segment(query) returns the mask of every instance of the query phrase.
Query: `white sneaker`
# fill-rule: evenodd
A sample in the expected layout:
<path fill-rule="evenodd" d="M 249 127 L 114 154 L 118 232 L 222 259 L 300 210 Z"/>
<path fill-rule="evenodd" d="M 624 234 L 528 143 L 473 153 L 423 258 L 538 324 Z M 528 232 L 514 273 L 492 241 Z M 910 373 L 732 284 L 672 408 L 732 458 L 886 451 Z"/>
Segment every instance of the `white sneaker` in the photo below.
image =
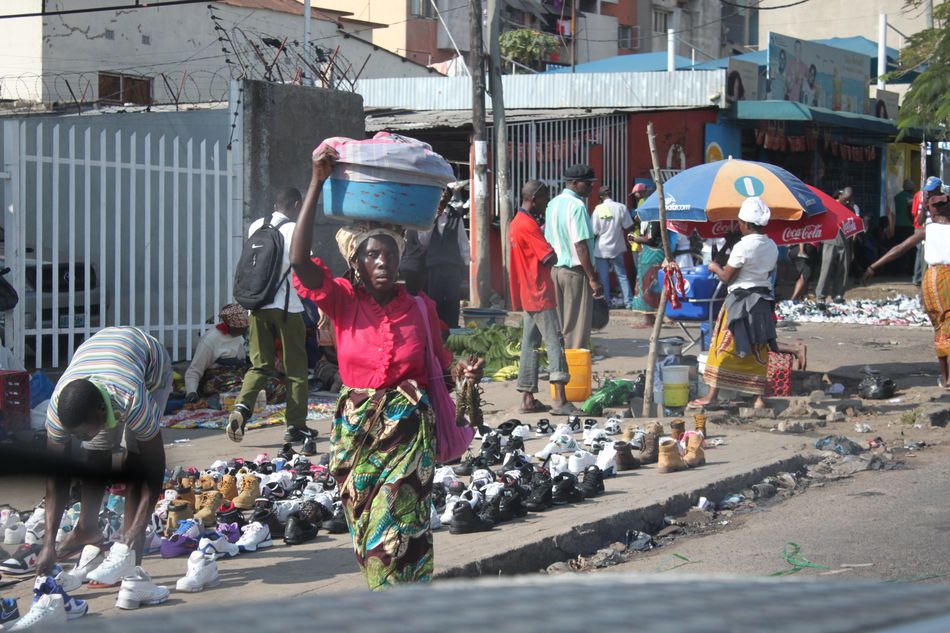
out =
<path fill-rule="evenodd" d="M 45 525 L 45 508 L 42 506 L 37 506 L 29 518 L 25 522 L 28 530 L 35 527 L 39 526 L 41 527 Z"/>
<path fill-rule="evenodd" d="M 563 453 L 572 452 L 578 449 L 577 443 L 569 432 L 552 435 L 552 439 L 545 448 L 535 454 L 535 457 L 543 461 L 547 459 L 550 455 Z"/>
<path fill-rule="evenodd" d="M 67 595 L 81 588 L 82 584 L 82 580 L 73 575 L 70 570 L 61 569 L 57 564 L 54 568 L 54 573 L 57 569 L 61 570 L 55 575 L 55 581 L 63 590 Z"/>
<path fill-rule="evenodd" d="M 45 536 L 45 526 L 41 525 L 35 525 L 37 526 L 27 527 L 24 541 L 27 545 L 42 544 Z"/>
<path fill-rule="evenodd" d="M 433 479 L 433 483 L 441 483 L 447 487 L 451 482 L 458 481 L 458 477 L 451 466 L 444 466 L 436 469 Z"/>
<path fill-rule="evenodd" d="M 198 551 L 203 552 L 209 552 L 219 556 L 226 556 L 230 558 L 238 555 L 240 552 L 238 545 L 229 541 L 225 536 L 220 536 L 214 539 L 206 537 L 202 538 L 198 544 Z"/>
<path fill-rule="evenodd" d="M 44 595 L 58 594 L 62 597 L 64 610 L 68 620 L 76 619 L 85 615 L 88 610 L 88 603 L 81 599 L 70 597 L 68 592 L 65 587 L 58 583 L 56 579 L 48 576 L 37 576 L 34 583 L 33 592 L 33 603 L 37 602 Z"/>
<path fill-rule="evenodd" d="M 604 426 L 604 430 L 607 431 L 607 435 L 618 435 L 621 430 L 621 423 L 620 418 L 610 418 Z"/>
<path fill-rule="evenodd" d="M 217 460 L 211 464 L 210 469 L 218 472 L 219 474 L 223 474 L 227 468 L 227 462 L 222 460 Z"/>
<path fill-rule="evenodd" d="M 520 425 L 515 427 L 512 432 L 510 436 L 520 438 L 527 441 L 530 437 L 531 430 L 529 425 Z"/>
<path fill-rule="evenodd" d="M 563 455 L 556 453 L 550 456 L 550 460 L 548 462 L 548 469 L 552 478 L 557 475 L 569 471 L 569 459 Z"/>
<path fill-rule="evenodd" d="M 67 624 L 67 616 L 65 610 L 63 596 L 57 593 L 42 595 L 31 607 L 28 613 L 10 627 L 8 631 L 18 631 L 25 630 L 35 627 L 51 628 Z"/>
<path fill-rule="evenodd" d="M 19 515 L 15 513 L 11 513 L 8 518 L 4 534 L 4 544 L 9 545 L 19 545 L 24 543 L 27 531 L 27 527 L 20 519 Z"/>
<path fill-rule="evenodd" d="M 309 482 L 303 490 L 301 495 L 304 500 L 315 500 L 318 495 L 324 492 L 324 487 L 322 483 L 314 482 Z"/>
<path fill-rule="evenodd" d="M 589 428 L 585 428 L 583 431 L 583 443 L 586 445 L 590 445 L 593 437 L 599 432 L 605 433 L 604 429 L 600 429 L 596 423 Z"/>
<path fill-rule="evenodd" d="M 186 575 L 179 579 L 176 584 L 176 590 L 186 592 L 200 592 L 206 587 L 213 587 L 218 585 L 220 581 L 214 552 L 204 552 L 199 550 L 191 553 L 188 560 L 188 567 Z"/>
<path fill-rule="evenodd" d="M 430 518 L 430 529 L 434 531 L 441 529 L 442 523 L 439 515 L 434 505 L 431 501 Z"/>
<path fill-rule="evenodd" d="M 80 556 L 78 564 L 66 573 L 78 579 L 81 583 L 86 581 L 89 573 L 96 569 L 105 559 L 100 548 L 94 545 L 85 545 Z"/>
<path fill-rule="evenodd" d="M 606 431 L 595 427 L 591 432 L 587 434 L 583 442 L 584 445 L 591 446 L 596 442 L 601 442 L 608 441 L 608 435 Z"/>
<path fill-rule="evenodd" d="M 243 534 L 236 544 L 241 552 L 253 552 L 259 549 L 271 547 L 273 544 L 268 526 L 262 524 L 256 521 L 249 524 L 242 529 Z"/>
<path fill-rule="evenodd" d="M 467 502 L 473 510 L 476 510 L 483 501 L 484 497 L 478 490 L 468 489 L 461 494 L 459 501 L 462 502 Z"/>
<path fill-rule="evenodd" d="M 577 450 L 568 459 L 568 470 L 573 474 L 578 475 L 586 470 L 586 468 L 595 464 L 596 462 L 594 455 L 589 452 L 582 450 Z"/>
<path fill-rule="evenodd" d="M 610 476 L 614 475 L 616 450 L 613 446 L 613 442 L 607 442 L 596 457 L 596 464 L 606 476 Z"/>
<path fill-rule="evenodd" d="M 140 567 L 134 567 L 132 573 L 127 575 L 122 579 L 121 586 L 117 599 L 116 606 L 121 609 L 138 609 L 142 604 L 149 605 L 160 604 L 168 599 L 170 593 L 167 587 L 155 585 L 149 575 Z"/>
<path fill-rule="evenodd" d="M 470 488 L 478 490 L 492 483 L 496 479 L 488 469 L 478 469 L 472 474 Z"/>
<path fill-rule="evenodd" d="M 445 508 L 440 518 L 440 522 L 443 524 L 450 524 L 452 520 L 454 508 L 459 501 L 459 497 L 454 495 L 448 495 L 446 498 Z"/>
<path fill-rule="evenodd" d="M 286 524 L 288 519 L 289 515 L 300 510 L 301 506 L 301 501 L 298 499 L 291 499 L 287 500 L 281 500 L 274 503 L 274 513 L 278 521 L 282 524 Z"/>
<path fill-rule="evenodd" d="M 487 501 L 490 501 L 504 490 L 505 484 L 498 482 L 493 482 L 484 487 L 481 491 Z"/>
<path fill-rule="evenodd" d="M 113 586 L 120 583 L 125 577 L 134 575 L 136 570 L 135 561 L 135 552 L 126 545 L 121 543 L 114 543 L 102 563 L 98 567 L 87 574 L 87 580 L 92 584 L 100 586 Z"/>
<path fill-rule="evenodd" d="M 17 514 L 16 510 L 8 506 L 4 506 L 3 508 L 0 508 L 0 530 L 4 530 L 9 519 L 12 515 Z"/>

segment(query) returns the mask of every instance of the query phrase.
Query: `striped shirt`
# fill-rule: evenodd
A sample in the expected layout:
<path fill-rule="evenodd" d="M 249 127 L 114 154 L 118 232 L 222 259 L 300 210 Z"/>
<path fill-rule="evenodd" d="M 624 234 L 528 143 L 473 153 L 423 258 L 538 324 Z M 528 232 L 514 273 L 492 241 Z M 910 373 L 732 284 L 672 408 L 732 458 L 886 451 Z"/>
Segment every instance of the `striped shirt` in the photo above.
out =
<path fill-rule="evenodd" d="M 574 244 L 587 241 L 589 252 L 593 258 L 595 242 L 590 219 L 585 202 L 579 195 L 566 188 L 562 193 L 551 200 L 546 208 L 545 227 L 545 238 L 551 245 L 557 256 L 556 267 L 572 267 L 581 265 Z"/>
<path fill-rule="evenodd" d="M 158 340 L 133 327 L 110 327 L 100 331 L 80 345 L 68 367 L 58 382 L 49 403 L 46 425 L 48 438 L 58 443 L 65 443 L 69 435 L 60 422 L 58 414 L 58 400 L 61 389 L 73 380 L 85 378 L 106 389 L 110 395 L 116 422 L 123 425 L 140 441 L 150 440 L 158 434 L 163 412 L 152 394 L 162 386 L 170 370 L 170 359 Z"/>

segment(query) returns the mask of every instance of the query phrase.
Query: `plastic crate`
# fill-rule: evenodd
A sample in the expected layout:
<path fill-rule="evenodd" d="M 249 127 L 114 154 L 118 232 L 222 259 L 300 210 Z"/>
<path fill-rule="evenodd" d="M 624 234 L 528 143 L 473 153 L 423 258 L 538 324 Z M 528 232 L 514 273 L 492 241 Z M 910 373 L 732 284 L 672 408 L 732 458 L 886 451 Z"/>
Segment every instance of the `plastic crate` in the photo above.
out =
<path fill-rule="evenodd" d="M 27 371 L 0 370 L 0 429 L 8 433 L 26 430 L 30 428 L 30 396 L 29 385 L 30 377 Z"/>

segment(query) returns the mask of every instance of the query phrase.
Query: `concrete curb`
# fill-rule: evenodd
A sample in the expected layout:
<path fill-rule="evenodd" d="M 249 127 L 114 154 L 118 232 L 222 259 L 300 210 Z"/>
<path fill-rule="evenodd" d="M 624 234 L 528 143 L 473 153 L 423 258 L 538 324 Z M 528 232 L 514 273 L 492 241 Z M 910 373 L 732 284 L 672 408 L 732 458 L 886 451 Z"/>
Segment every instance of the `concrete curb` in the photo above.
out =
<path fill-rule="evenodd" d="M 740 474 L 722 478 L 699 488 L 668 497 L 665 501 L 644 507 L 631 508 L 591 522 L 575 526 L 569 530 L 537 541 L 520 544 L 502 554 L 487 557 L 445 569 L 435 574 L 436 579 L 524 574 L 537 572 L 556 562 L 568 560 L 577 556 L 591 553 L 614 542 L 623 541 L 628 530 L 637 530 L 653 534 L 664 527 L 664 516 L 683 514 L 694 506 L 701 496 L 718 499 L 759 482 L 764 478 L 782 472 L 796 471 L 807 465 L 819 462 L 823 456 L 814 451 L 775 461 Z"/>

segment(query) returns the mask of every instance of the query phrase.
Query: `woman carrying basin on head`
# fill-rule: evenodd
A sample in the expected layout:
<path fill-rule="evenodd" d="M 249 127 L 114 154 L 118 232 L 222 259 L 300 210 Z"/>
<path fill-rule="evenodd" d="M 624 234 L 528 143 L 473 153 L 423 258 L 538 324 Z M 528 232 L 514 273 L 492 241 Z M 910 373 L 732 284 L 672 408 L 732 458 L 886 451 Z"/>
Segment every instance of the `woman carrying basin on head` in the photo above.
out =
<path fill-rule="evenodd" d="M 431 496 L 436 458 L 434 417 L 426 394 L 428 382 L 426 345 L 430 337 L 445 374 L 449 373 L 452 356 L 442 345 L 435 306 L 431 300 L 423 298 L 426 314 L 397 281 L 399 262 L 405 243 L 399 228 L 362 222 L 339 230 L 336 236 L 338 247 L 349 267 L 344 277 L 335 277 L 320 259 L 309 257 L 317 199 L 338 155 L 333 149 L 323 145 L 312 160 L 312 178 L 292 240 L 291 261 L 295 274 L 294 285 L 301 297 L 312 299 L 334 324 L 340 376 L 344 385 L 339 398 L 331 435 L 332 452 L 330 470 L 339 483 L 344 510 L 357 559 L 370 589 L 376 590 L 400 583 L 430 580 L 433 568 L 433 546 L 430 525 Z M 455 377 L 481 378 L 483 361 L 458 363 L 452 371 Z"/>

